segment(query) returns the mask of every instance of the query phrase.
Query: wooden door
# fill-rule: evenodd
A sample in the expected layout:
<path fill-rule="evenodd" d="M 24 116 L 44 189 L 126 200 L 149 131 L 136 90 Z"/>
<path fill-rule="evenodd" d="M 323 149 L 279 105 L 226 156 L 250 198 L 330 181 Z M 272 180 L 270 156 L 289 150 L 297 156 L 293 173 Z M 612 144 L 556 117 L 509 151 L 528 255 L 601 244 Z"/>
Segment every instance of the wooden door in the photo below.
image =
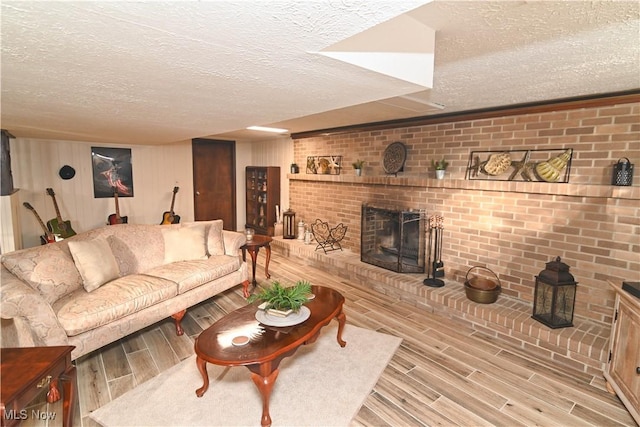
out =
<path fill-rule="evenodd" d="M 192 139 L 192 146 L 194 185 L 194 214 L 195 220 L 202 220 L 223 219 L 224 229 L 236 231 L 236 184 L 235 161 L 235 141 L 200 139 Z"/>

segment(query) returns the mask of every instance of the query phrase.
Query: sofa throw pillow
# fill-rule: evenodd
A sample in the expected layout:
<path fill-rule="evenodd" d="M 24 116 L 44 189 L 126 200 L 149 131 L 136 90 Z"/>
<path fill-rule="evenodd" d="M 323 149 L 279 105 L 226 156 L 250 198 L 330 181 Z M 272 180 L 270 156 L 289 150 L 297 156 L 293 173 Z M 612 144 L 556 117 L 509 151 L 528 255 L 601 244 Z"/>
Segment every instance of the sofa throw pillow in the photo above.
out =
<path fill-rule="evenodd" d="M 91 292 L 97 289 L 104 284 L 119 277 L 119 269 L 116 260 L 106 239 L 95 239 L 83 241 L 69 241 L 68 245 L 76 266 L 82 278 L 84 287 L 87 292 Z"/>
<path fill-rule="evenodd" d="M 64 241 L 57 243 L 44 245 L 20 251 L 10 252 L 2 255 L 2 264 L 17 277 L 26 282 L 43 296 L 47 302 L 51 304 L 66 295 L 82 287 L 82 278 L 74 264 L 74 261 Z"/>
<path fill-rule="evenodd" d="M 207 255 L 205 235 L 205 225 L 200 226 L 180 227 L 164 226 L 162 233 L 165 247 L 164 260 L 165 264 L 173 262 L 190 260 L 207 259 Z"/>
<path fill-rule="evenodd" d="M 209 255 L 213 256 L 216 255 L 225 255 L 225 249 L 223 235 L 223 220 L 213 220 L 210 224 L 207 241 L 207 247 Z"/>

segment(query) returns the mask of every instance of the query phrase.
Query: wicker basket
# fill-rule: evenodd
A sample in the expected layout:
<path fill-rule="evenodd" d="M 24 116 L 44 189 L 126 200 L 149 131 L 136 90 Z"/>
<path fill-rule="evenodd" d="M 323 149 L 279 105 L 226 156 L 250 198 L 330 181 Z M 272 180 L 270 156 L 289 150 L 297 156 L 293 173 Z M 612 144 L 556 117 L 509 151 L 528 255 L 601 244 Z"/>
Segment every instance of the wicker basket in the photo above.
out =
<path fill-rule="evenodd" d="M 501 285 L 498 276 L 491 270 L 485 267 L 475 266 L 467 271 L 464 285 L 467 298 L 475 302 L 485 304 L 495 303 L 501 291 Z M 477 268 L 487 270 L 496 277 L 497 283 L 489 279 L 478 277 L 468 278 L 470 272 Z"/>

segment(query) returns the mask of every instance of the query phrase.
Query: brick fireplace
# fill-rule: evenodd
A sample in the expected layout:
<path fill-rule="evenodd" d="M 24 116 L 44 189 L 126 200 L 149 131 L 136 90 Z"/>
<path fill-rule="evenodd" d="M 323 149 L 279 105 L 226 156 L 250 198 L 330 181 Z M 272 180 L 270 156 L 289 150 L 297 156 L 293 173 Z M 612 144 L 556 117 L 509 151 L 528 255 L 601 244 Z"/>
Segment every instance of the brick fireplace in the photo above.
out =
<path fill-rule="evenodd" d="M 467 270 L 474 265 L 488 266 L 500 276 L 504 295 L 526 304 L 532 304 L 535 275 L 545 268 L 545 263 L 559 255 L 576 272 L 577 290 L 575 314 L 608 329 L 612 319 L 614 296 L 606 282 L 627 280 L 640 271 L 640 202 L 640 174 L 636 175 L 632 187 L 610 186 L 612 165 L 621 157 L 629 157 L 632 163 L 640 162 L 640 104 L 636 99 L 632 102 L 611 100 L 609 104 L 562 109 L 556 105 L 545 111 L 523 111 L 446 120 L 431 124 L 325 135 L 294 139 L 294 160 L 301 165 L 308 155 L 342 154 L 346 165 L 358 158 L 367 161 L 363 176 L 359 177 L 346 167 L 339 176 L 289 174 L 290 206 L 304 222 L 320 217 L 331 223 L 342 222 L 350 228 L 342 247 L 359 255 L 361 250 L 361 209 L 363 204 L 409 206 L 444 217 L 443 257 L 447 279 L 462 284 Z M 523 149 L 574 148 L 569 184 L 522 182 L 469 181 L 465 177 L 470 151 Z M 381 160 L 385 148 L 394 141 L 402 141 L 409 149 L 404 172 L 396 176 L 384 176 Z M 431 159 L 446 158 L 450 164 L 445 180 L 435 180 L 429 167 Z"/>

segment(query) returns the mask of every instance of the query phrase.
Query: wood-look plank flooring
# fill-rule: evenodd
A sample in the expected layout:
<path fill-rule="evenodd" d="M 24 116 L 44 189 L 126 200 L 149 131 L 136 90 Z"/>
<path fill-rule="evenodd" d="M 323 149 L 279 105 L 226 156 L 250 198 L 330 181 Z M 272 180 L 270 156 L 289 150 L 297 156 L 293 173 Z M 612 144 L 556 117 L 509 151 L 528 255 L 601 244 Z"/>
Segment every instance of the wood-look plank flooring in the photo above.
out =
<path fill-rule="evenodd" d="M 288 284 L 303 279 L 339 290 L 346 297 L 345 310 L 348 323 L 402 337 L 403 342 L 351 424 L 355 426 L 492 426 L 636 426 L 635 422 L 617 397 L 606 392 L 604 378 L 561 368 L 487 335 L 402 302 L 346 282 L 327 271 L 308 266 L 295 259 L 283 258 L 275 252 L 270 265 L 271 278 Z M 203 330 L 227 313 L 245 304 L 239 289 L 233 289 L 191 308 L 183 321 L 185 335 L 177 337 L 171 320 L 167 319 L 78 360 L 79 401 L 74 425 L 97 426 L 87 415 L 92 411 L 193 354 L 193 340 Z M 264 259 L 260 253 L 257 279 L 262 283 L 267 283 L 261 263 Z"/>

